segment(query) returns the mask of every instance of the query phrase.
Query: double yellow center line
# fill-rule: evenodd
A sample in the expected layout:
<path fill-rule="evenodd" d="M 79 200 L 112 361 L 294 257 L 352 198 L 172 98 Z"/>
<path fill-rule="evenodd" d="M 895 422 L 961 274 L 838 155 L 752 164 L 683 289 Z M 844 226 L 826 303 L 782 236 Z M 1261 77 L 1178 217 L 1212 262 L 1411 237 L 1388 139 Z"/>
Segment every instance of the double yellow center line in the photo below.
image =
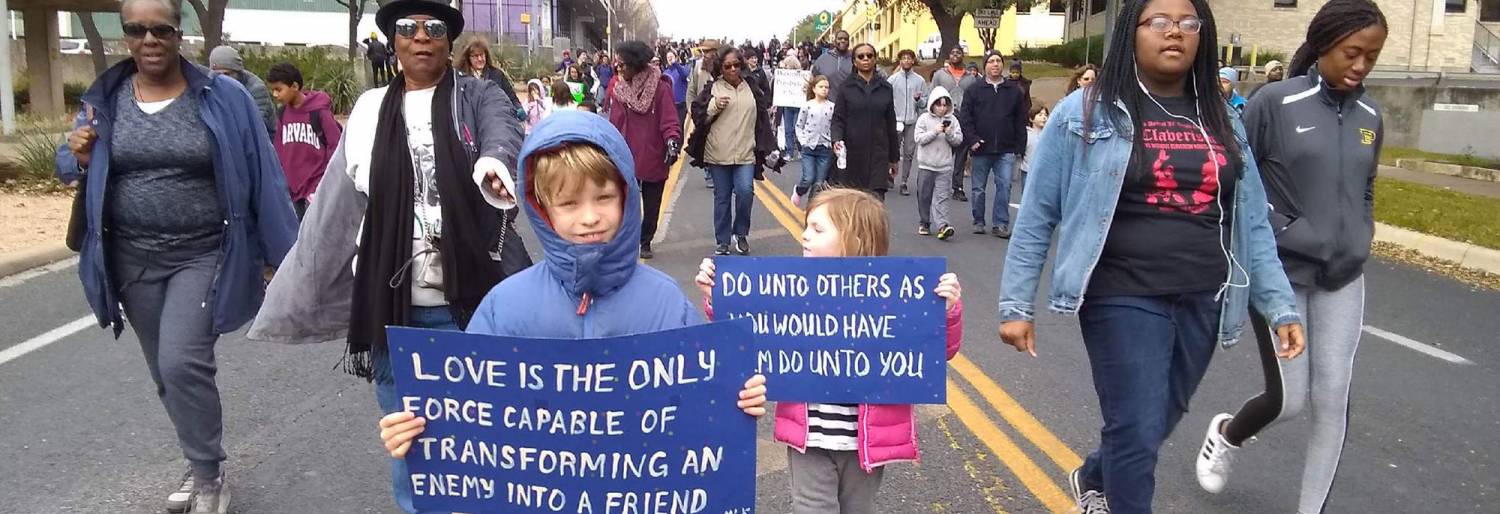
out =
<path fill-rule="evenodd" d="M 960 420 L 1019 480 L 1049 511 L 1056 513 L 1072 512 L 1075 502 L 1049 474 L 1028 455 L 964 390 L 950 373 L 947 384 L 948 404 Z M 950 362 L 952 370 L 978 392 L 988 406 L 996 411 L 1009 427 L 1020 434 L 1051 460 L 1061 474 L 1065 474 L 1082 464 L 1082 458 L 1058 438 L 992 379 L 964 356 L 959 354 Z M 793 205 L 789 198 L 770 180 L 754 182 L 756 196 L 794 239 L 800 241 L 806 214 Z"/>

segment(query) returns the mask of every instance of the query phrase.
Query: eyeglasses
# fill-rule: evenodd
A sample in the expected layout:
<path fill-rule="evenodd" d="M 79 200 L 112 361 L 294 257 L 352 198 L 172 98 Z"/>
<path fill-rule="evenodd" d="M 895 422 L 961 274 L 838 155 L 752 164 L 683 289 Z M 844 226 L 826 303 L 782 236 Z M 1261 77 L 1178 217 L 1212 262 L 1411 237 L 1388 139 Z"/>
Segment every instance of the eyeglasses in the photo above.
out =
<path fill-rule="evenodd" d="M 737 70 L 742 68 L 742 63 L 738 62 L 730 62 L 722 64 L 723 70 Z"/>
<path fill-rule="evenodd" d="M 1190 17 L 1175 21 L 1163 16 L 1155 16 L 1144 22 L 1139 23 L 1138 26 L 1147 26 L 1152 32 L 1161 33 L 1168 33 L 1174 25 L 1184 34 L 1195 34 L 1199 33 L 1203 25 L 1203 21 L 1198 18 Z"/>
<path fill-rule="evenodd" d="M 396 21 L 395 26 L 395 34 L 401 37 L 410 39 L 415 37 L 417 33 L 419 24 L 423 27 L 428 37 L 436 39 L 446 38 L 448 31 L 448 27 L 446 23 L 441 20 L 434 19 L 430 19 L 420 22 L 411 18 L 404 18 Z"/>
<path fill-rule="evenodd" d="M 179 30 L 176 26 L 164 24 L 150 26 L 136 22 L 122 24 L 122 30 L 125 36 L 136 39 L 140 39 L 145 37 L 149 33 L 158 39 L 164 39 L 169 38 L 177 34 Z"/>
<path fill-rule="evenodd" d="M 867 60 L 875 58 L 875 54 L 871 53 L 861 53 L 854 55 L 855 59 L 862 60 Z"/>

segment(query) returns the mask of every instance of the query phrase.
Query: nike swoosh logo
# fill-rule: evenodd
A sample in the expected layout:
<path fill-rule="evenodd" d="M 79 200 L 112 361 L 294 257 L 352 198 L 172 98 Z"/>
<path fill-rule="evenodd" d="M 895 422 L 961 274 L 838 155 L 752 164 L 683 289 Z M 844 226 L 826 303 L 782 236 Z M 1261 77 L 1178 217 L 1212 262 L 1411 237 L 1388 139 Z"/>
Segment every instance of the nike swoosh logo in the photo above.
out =
<path fill-rule="evenodd" d="M 1313 130 L 1317 127 L 1309 127 L 1303 128 L 1305 127 L 1298 126 L 1295 131 L 1299 134 L 1305 133 Z"/>

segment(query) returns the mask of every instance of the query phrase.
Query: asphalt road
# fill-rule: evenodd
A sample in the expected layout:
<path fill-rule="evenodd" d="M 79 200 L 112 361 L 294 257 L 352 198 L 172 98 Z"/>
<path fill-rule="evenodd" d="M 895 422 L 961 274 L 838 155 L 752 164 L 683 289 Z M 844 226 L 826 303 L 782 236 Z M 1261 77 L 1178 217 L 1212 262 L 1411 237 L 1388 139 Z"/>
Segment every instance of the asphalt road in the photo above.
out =
<path fill-rule="evenodd" d="M 915 197 L 889 197 L 895 255 L 944 255 L 963 281 L 966 301 L 965 347 L 949 369 L 949 404 L 918 409 L 923 461 L 890 466 L 879 500 L 885 513 L 1065 511 L 1065 473 L 1097 443 L 1100 421 L 1075 318 L 1045 314 L 1039 320 L 1039 358 L 1025 357 L 998 343 L 995 307 L 1005 241 L 963 231 L 968 203 L 953 205 L 961 233 L 949 243 L 916 235 Z M 1367 324 L 1385 337 L 1366 334 L 1356 362 L 1351 430 L 1329 512 L 1493 512 L 1500 486 L 1496 465 L 1500 439 L 1500 351 L 1493 343 L 1500 330 L 1500 296 L 1404 265 L 1377 261 L 1368 266 Z M 88 316 L 73 266 L 66 264 L 0 280 L 0 511 L 10 513 L 101 512 L 155 512 L 185 466 L 130 330 L 118 340 L 78 319 Z M 390 500 L 387 464 L 377 444 L 375 402 L 369 385 L 336 369 L 343 344 L 288 346 L 248 342 L 240 332 L 220 339 L 218 356 L 226 419 L 225 440 L 235 513 L 396 512 Z M 1307 429 L 1306 416 L 1274 427 L 1240 454 L 1229 489 L 1216 496 L 1197 487 L 1191 465 L 1205 425 L 1214 413 L 1231 410 L 1261 388 L 1255 353 L 1246 345 L 1219 354 L 1182 424 L 1161 453 L 1156 501 L 1159 512 L 1273 513 L 1294 511 Z M 688 167 L 674 184 L 674 202 L 653 265 L 678 279 L 687 293 L 698 262 L 712 250 L 711 201 L 700 171 Z M 795 255 L 796 216 L 782 205 L 799 171 L 797 163 L 759 188 L 750 244 L 755 255 Z M 784 447 L 770 442 L 770 419 L 760 422 L 757 507 L 763 512 L 786 512 L 789 502 Z M 1391 341 L 1439 349 L 1461 361 L 1454 363 Z"/>

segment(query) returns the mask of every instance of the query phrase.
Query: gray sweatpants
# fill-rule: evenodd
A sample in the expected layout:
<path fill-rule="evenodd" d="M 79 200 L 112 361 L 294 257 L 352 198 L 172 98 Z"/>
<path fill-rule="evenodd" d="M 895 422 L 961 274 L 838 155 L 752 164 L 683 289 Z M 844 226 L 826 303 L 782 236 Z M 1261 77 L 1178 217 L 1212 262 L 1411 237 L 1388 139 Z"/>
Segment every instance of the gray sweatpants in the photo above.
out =
<path fill-rule="evenodd" d="M 899 180 L 895 187 L 907 185 L 912 168 L 915 166 L 915 153 L 917 145 L 914 138 L 915 122 L 905 125 L 901 135 L 901 143 L 899 167 Z"/>
<path fill-rule="evenodd" d="M 209 480 L 220 476 L 220 464 L 226 457 L 222 444 L 222 407 L 215 380 L 216 366 L 214 350 L 218 335 L 213 332 L 212 319 L 214 304 L 211 293 L 219 250 L 206 251 L 147 252 L 122 244 L 112 244 L 110 253 L 113 273 L 128 322 L 137 336 L 158 395 L 176 431 L 182 451 L 190 463 L 195 479 Z"/>
<path fill-rule="evenodd" d="M 860 466 L 857 451 L 832 451 L 809 447 L 804 454 L 788 446 L 788 470 L 793 502 L 791 514 L 873 514 L 877 512 L 875 502 L 883 474 L 883 467 L 876 467 L 872 473 L 865 473 Z"/>
<path fill-rule="evenodd" d="M 1275 383 L 1268 383 L 1269 391 L 1248 401 L 1226 429 L 1226 436 L 1243 440 L 1271 425 L 1296 417 L 1305 407 L 1310 397 L 1312 405 L 1312 428 L 1305 456 L 1299 512 L 1305 514 L 1320 513 L 1324 507 L 1337 471 L 1348 428 L 1348 403 L 1356 350 L 1362 334 L 1365 288 L 1364 276 L 1337 290 L 1329 291 L 1318 288 L 1295 286 L 1296 301 L 1306 329 L 1306 352 L 1296 359 L 1264 358 L 1268 348 L 1261 348 L 1264 362 L 1275 362 L 1279 369 L 1281 395 L 1275 395 Z M 1268 374 L 1268 379 L 1274 380 L 1274 374 Z"/>
<path fill-rule="evenodd" d="M 953 194 L 952 181 L 953 174 L 951 170 L 935 171 L 919 167 L 917 192 L 918 210 L 921 224 L 935 230 L 949 224 L 948 211 L 948 205 Z"/>

